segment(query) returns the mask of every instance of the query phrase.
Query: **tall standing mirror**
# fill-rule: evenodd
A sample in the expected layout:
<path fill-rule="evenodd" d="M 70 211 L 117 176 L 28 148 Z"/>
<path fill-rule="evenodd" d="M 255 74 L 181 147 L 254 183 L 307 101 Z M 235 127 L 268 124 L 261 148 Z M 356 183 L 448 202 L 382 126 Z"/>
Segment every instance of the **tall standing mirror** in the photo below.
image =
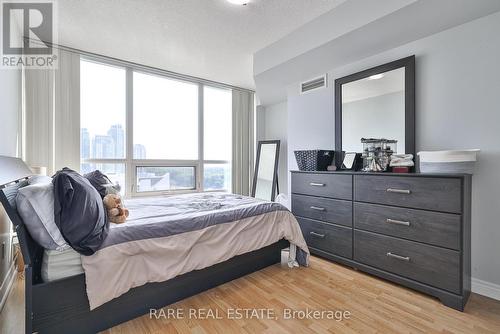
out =
<path fill-rule="evenodd" d="M 274 140 L 272 141 L 259 141 L 257 151 L 256 164 L 252 190 L 252 197 L 273 202 L 278 191 L 278 180 L 277 178 L 279 158 L 280 140 Z"/>
<path fill-rule="evenodd" d="M 396 141 L 394 153 L 405 154 L 415 154 L 415 134 L 414 125 L 415 103 L 415 85 L 414 80 L 415 57 L 411 56 L 363 71 L 335 80 L 335 91 L 336 151 L 361 153 L 364 149 L 360 138 L 383 138 Z M 342 154 L 336 154 L 336 163 L 339 167 L 342 162 Z"/>

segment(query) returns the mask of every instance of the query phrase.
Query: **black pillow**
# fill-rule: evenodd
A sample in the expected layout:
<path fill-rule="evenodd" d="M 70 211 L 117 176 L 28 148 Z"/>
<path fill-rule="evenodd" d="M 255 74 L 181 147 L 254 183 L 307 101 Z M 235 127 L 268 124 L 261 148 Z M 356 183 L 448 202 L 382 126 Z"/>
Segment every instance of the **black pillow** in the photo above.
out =
<path fill-rule="evenodd" d="M 91 255 L 97 251 L 108 234 L 109 224 L 104 208 L 101 196 L 88 180 L 76 172 L 68 168 L 62 170 L 57 172 L 53 178 L 54 192 L 54 207 L 55 221 L 63 236 L 70 246 L 83 255 Z"/>
<path fill-rule="evenodd" d="M 119 186 L 115 186 L 108 177 L 99 170 L 96 170 L 91 172 L 83 175 L 98 192 L 103 199 L 109 192 L 110 194 L 110 189 L 113 189 L 113 193 L 119 193 L 120 191 Z"/>

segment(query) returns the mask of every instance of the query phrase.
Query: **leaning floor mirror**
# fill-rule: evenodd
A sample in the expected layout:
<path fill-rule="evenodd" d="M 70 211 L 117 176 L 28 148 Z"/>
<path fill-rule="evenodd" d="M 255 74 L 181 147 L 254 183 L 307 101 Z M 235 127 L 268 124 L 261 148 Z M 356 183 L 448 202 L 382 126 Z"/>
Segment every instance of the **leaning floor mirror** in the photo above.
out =
<path fill-rule="evenodd" d="M 280 140 L 274 140 L 270 141 L 259 141 L 257 151 L 255 171 L 252 190 L 252 197 L 269 201 L 274 201 L 276 196 L 279 191 L 278 184 L 278 177 L 277 179 L 279 156 L 280 144 Z"/>

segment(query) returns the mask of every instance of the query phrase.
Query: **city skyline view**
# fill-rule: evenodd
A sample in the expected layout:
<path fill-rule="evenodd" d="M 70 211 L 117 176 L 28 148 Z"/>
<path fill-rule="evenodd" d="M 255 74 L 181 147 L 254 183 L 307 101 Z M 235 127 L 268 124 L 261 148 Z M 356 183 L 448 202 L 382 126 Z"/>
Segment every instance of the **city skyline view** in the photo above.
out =
<path fill-rule="evenodd" d="M 97 134 L 91 135 L 87 128 L 81 128 L 80 150 L 82 159 L 81 168 L 81 173 L 88 173 L 95 170 L 99 170 L 108 175 L 113 182 L 122 186 L 122 193 L 125 186 L 125 163 L 90 163 L 84 161 L 91 159 L 125 159 L 126 155 L 125 148 L 125 131 L 122 125 L 113 123 L 105 134 Z M 136 173 L 137 192 L 173 190 L 187 190 L 196 188 L 196 183 L 195 168 L 191 167 L 138 167 Z M 205 165 L 204 170 L 204 189 L 209 190 L 214 190 L 229 189 L 230 185 L 230 174 L 229 165 Z M 133 149 L 133 159 L 147 159 L 147 153 L 145 145 L 139 144 L 134 144 Z"/>
<path fill-rule="evenodd" d="M 125 158 L 125 131 L 121 124 L 114 124 L 109 129 L 106 135 L 96 134 L 91 138 L 90 131 L 86 128 L 81 128 L 81 137 L 80 146 L 81 158 L 82 160 L 91 159 L 120 159 Z M 143 144 L 134 144 L 133 149 L 133 153 L 134 159 L 147 159 L 146 148 Z"/>

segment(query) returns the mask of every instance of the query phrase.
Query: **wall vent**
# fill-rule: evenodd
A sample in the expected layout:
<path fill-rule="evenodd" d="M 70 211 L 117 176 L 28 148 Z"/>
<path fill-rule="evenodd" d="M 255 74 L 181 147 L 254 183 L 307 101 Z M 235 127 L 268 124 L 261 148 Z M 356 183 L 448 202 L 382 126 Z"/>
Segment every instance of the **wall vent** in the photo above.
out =
<path fill-rule="evenodd" d="M 300 88 L 301 94 L 309 92 L 315 90 L 327 87 L 327 75 L 325 74 L 326 75 L 310 80 L 301 83 L 301 87 Z"/>

